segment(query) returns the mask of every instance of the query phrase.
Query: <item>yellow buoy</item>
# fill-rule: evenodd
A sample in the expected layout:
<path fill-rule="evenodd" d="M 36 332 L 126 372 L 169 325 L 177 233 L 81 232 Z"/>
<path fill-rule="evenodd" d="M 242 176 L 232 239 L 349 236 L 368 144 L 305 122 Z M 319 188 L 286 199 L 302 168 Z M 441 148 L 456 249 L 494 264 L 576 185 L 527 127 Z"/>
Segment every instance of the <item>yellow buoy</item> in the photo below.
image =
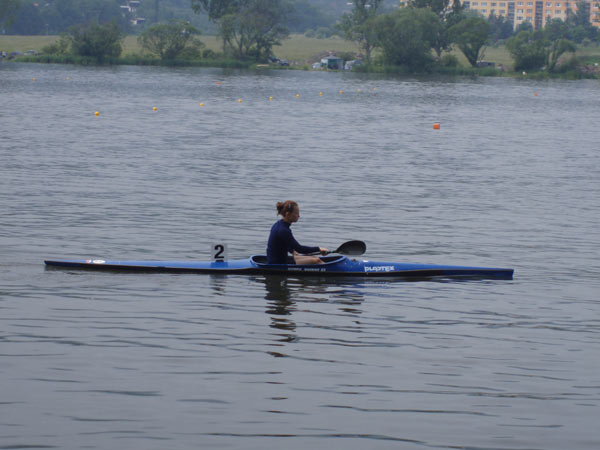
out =
<path fill-rule="evenodd" d="M 375 86 L 373 89 L 374 93 L 376 90 Z"/>
<path fill-rule="evenodd" d="M 340 90 L 339 93 L 342 94 L 343 94 L 343 90 Z"/>
<path fill-rule="evenodd" d="M 95 116 L 99 116 L 101 114 L 97 111 L 93 114 L 95 114 Z"/>
<path fill-rule="evenodd" d="M 200 103 L 200 106 L 203 107 L 204 105 L 204 103 Z"/>
<path fill-rule="evenodd" d="M 296 98 L 300 98 L 300 94 L 296 94 Z"/>
<path fill-rule="evenodd" d="M 358 90 L 357 88 L 357 93 L 360 93 L 361 91 L 360 87 Z"/>
<path fill-rule="evenodd" d="M 440 123 L 434 123 L 433 125 L 433 129 L 438 130 L 440 129 Z"/>
<path fill-rule="evenodd" d="M 242 99 L 240 99 L 242 98 L 238 99 L 238 103 L 242 103 Z"/>
<path fill-rule="evenodd" d="M 319 95 L 322 96 L 323 96 L 323 92 L 320 92 Z"/>
<path fill-rule="evenodd" d="M 271 95 L 269 98 L 269 101 L 272 101 L 273 99 L 273 98 Z"/>
<path fill-rule="evenodd" d="M 153 107 L 153 111 L 157 111 L 157 107 Z"/>
<path fill-rule="evenodd" d="M 36 81 L 36 77 L 34 77 L 33 76 L 32 81 Z"/>

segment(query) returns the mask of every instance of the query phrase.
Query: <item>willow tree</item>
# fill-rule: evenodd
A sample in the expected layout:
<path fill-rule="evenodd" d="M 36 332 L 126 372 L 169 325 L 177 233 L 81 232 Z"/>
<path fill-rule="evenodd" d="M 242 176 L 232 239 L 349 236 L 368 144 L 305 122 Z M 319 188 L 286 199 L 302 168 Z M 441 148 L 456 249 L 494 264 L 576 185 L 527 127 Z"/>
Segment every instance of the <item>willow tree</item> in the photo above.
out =
<path fill-rule="evenodd" d="M 378 44 L 382 51 L 385 64 L 392 66 L 402 66 L 414 72 L 426 71 L 432 62 L 433 58 L 431 51 L 440 23 L 438 17 L 428 9 L 422 8 L 402 8 L 391 13 L 379 16 L 376 21 L 376 26 L 378 38 Z"/>
<path fill-rule="evenodd" d="M 342 16 L 341 21 L 338 27 L 344 34 L 344 39 L 356 42 L 360 49 L 364 51 L 367 64 L 370 64 L 372 51 L 375 47 L 377 43 L 377 30 L 375 20 L 379 8 L 384 0 L 353 0 L 353 7 L 350 13 L 346 13 Z"/>
<path fill-rule="evenodd" d="M 292 7 L 288 0 L 191 0 L 192 9 L 196 12 L 207 12 L 210 20 L 217 24 L 219 35 L 222 39 L 224 52 L 228 53 L 237 58 L 244 59 L 251 57 L 257 60 L 264 59 L 271 56 L 273 46 L 281 45 L 281 40 L 289 37 L 289 30 L 285 24 Z"/>
<path fill-rule="evenodd" d="M 449 29 L 460 21 L 463 17 L 464 8 L 459 0 L 452 1 L 448 0 L 411 0 L 409 4 L 411 8 L 426 9 L 434 13 L 438 18 L 440 22 L 440 26 L 436 27 L 436 33 L 432 47 L 436 53 L 438 59 L 440 59 L 443 51 L 449 50 L 452 44 Z"/>
<path fill-rule="evenodd" d="M 199 48 L 203 45 L 200 41 L 196 40 L 195 36 L 200 34 L 200 31 L 188 22 L 183 20 L 173 20 L 166 24 L 157 24 L 152 26 L 143 32 L 138 38 L 139 44 L 146 50 L 158 56 L 164 60 L 173 60 L 177 58 L 187 46 Z"/>
<path fill-rule="evenodd" d="M 490 27 L 488 22 L 482 17 L 478 16 L 470 16 L 449 28 L 449 34 L 452 40 L 459 48 L 471 65 L 471 66 L 476 67 L 482 51 L 488 40 Z"/>

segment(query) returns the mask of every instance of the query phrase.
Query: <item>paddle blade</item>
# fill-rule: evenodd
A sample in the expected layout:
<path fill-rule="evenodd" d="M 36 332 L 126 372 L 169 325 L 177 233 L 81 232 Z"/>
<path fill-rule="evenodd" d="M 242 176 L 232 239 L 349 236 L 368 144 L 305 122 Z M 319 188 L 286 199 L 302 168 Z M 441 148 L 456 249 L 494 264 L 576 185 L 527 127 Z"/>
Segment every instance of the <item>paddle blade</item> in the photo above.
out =
<path fill-rule="evenodd" d="M 363 241 L 355 240 L 351 240 L 353 241 L 348 241 L 339 246 L 336 250 L 330 253 L 335 253 L 347 255 L 361 255 L 365 253 L 366 249 L 366 245 Z"/>

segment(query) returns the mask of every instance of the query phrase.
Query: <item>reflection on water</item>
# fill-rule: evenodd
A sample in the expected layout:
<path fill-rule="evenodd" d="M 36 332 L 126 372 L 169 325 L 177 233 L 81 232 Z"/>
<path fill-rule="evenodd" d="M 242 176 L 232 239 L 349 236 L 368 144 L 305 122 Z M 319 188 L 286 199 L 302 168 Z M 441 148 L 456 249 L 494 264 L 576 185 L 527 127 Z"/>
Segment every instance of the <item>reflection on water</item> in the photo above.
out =
<path fill-rule="evenodd" d="M 292 299 L 292 290 L 288 285 L 288 278 L 281 276 L 266 276 L 255 280 L 260 283 L 264 283 L 265 289 L 265 299 L 267 303 L 266 312 L 271 318 L 271 327 L 282 332 L 278 334 L 278 341 L 287 342 L 293 342 L 297 339 L 296 330 L 296 325 L 291 316 L 296 308 L 296 304 Z M 275 356 L 285 356 L 280 353 L 271 353 Z"/>
<path fill-rule="evenodd" d="M 292 277 L 276 275 L 269 275 L 261 277 L 255 277 L 254 281 L 264 284 L 265 290 L 265 299 L 267 303 L 265 312 L 271 316 L 271 327 L 284 332 L 279 335 L 281 341 L 294 342 L 297 338 L 296 332 L 297 326 L 292 314 L 298 310 L 297 302 L 301 301 L 305 311 L 316 303 L 328 302 L 339 305 L 339 310 L 346 314 L 357 315 L 361 314 L 360 304 L 364 301 L 364 296 L 358 287 L 361 282 L 356 280 L 348 281 L 336 279 L 313 277 Z"/>

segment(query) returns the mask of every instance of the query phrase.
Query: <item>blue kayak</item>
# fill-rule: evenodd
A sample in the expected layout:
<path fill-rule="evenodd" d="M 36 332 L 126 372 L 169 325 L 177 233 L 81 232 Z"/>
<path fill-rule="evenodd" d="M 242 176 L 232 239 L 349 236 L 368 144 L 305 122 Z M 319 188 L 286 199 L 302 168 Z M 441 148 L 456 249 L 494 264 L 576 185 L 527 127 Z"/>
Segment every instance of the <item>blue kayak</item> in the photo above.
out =
<path fill-rule="evenodd" d="M 90 260 L 46 260 L 45 264 L 50 267 L 74 269 L 114 271 L 145 272 L 205 273 L 216 274 L 272 274 L 296 276 L 314 275 L 319 276 L 383 277 L 404 278 L 411 278 L 415 279 L 436 277 L 502 279 L 513 279 L 513 269 L 507 268 L 498 268 L 406 263 L 383 262 L 349 258 L 345 256 L 326 256 L 321 258 L 325 264 L 313 265 L 297 265 L 292 263 L 288 264 L 267 264 L 266 256 L 260 255 L 255 255 L 245 259 L 217 262 L 169 261 L 125 261 L 94 259 Z"/>

